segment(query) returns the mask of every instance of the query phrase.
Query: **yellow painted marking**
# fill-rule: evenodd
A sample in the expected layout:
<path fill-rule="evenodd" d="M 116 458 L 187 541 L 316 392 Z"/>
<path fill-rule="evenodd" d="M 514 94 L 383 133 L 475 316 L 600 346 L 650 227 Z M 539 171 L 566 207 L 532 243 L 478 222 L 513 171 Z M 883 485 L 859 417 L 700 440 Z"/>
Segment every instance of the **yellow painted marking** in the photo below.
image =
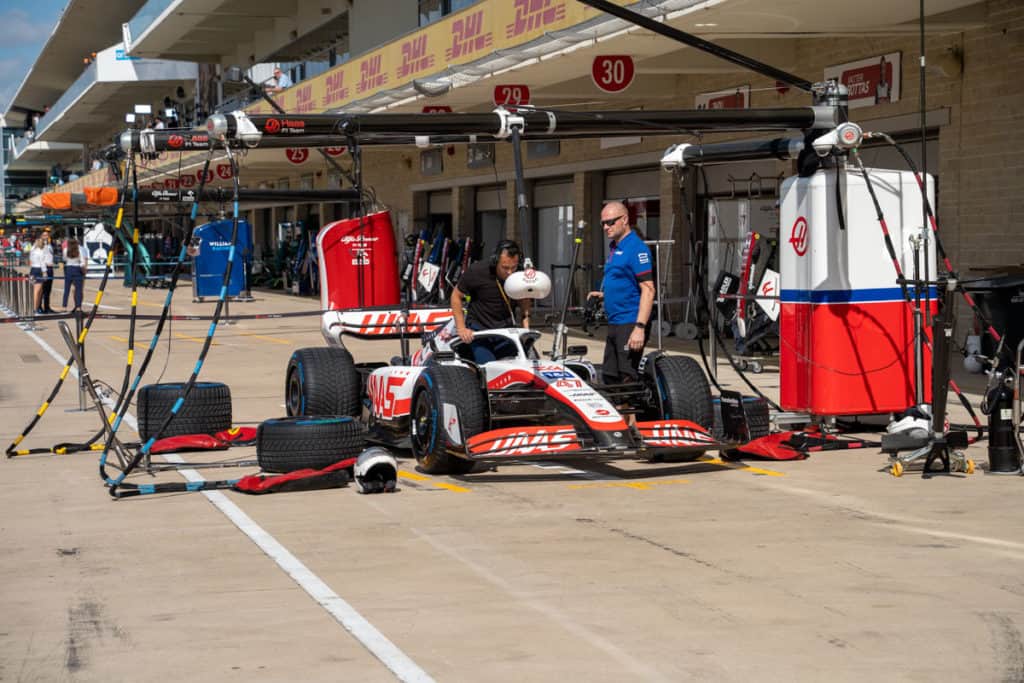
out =
<path fill-rule="evenodd" d="M 756 474 L 771 476 L 786 476 L 781 472 L 754 467 L 725 461 L 715 458 L 706 457 L 699 459 L 703 462 L 731 469 L 750 472 Z"/>
<path fill-rule="evenodd" d="M 96 307 L 97 305 L 98 307 L 102 297 L 102 292 L 97 292 L 95 303 Z"/>
<path fill-rule="evenodd" d="M 138 305 L 138 295 L 137 291 L 133 291 L 131 294 L 131 306 L 133 306 L 134 307 Z"/>
<path fill-rule="evenodd" d="M 138 306 L 139 305 L 142 306 L 146 306 L 154 308 L 163 308 L 163 304 L 158 304 L 150 302 L 139 302 Z"/>
<path fill-rule="evenodd" d="M 136 227 L 133 231 L 133 244 L 138 244 L 139 238 L 139 231 Z"/>
<path fill-rule="evenodd" d="M 115 223 L 115 228 L 120 229 L 122 224 L 124 212 L 124 207 L 119 207 Z M 111 252 L 112 255 L 112 249 Z"/>
<path fill-rule="evenodd" d="M 114 340 L 119 342 L 123 342 L 127 343 L 128 339 L 119 336 L 111 335 L 111 337 L 110 338 Z"/>
<path fill-rule="evenodd" d="M 23 434 L 17 437 L 14 441 L 12 445 L 17 446 L 23 440 L 25 435 Z"/>
<path fill-rule="evenodd" d="M 70 366 L 65 366 L 63 370 L 60 375 L 60 380 L 65 380 L 70 370 Z"/>
<path fill-rule="evenodd" d="M 16 455 L 26 455 L 30 454 L 30 450 L 20 450 L 16 452 Z"/>
<path fill-rule="evenodd" d="M 88 327 L 82 329 L 82 331 L 78 339 L 78 343 L 81 344 L 84 342 L 89 331 Z"/>
<path fill-rule="evenodd" d="M 255 338 L 258 339 L 274 343 L 283 344 L 290 344 L 293 343 L 289 340 L 287 340 L 270 336 L 256 334 L 254 333 L 240 333 L 239 336 Z"/>
<path fill-rule="evenodd" d="M 49 406 L 49 402 L 44 402 L 41 406 L 37 414 L 37 415 L 41 417 L 45 412 Z"/>
<path fill-rule="evenodd" d="M 55 454 L 62 455 L 67 453 L 67 448 L 65 447 L 60 447 L 62 448 L 58 448 L 55 452 Z"/>
<path fill-rule="evenodd" d="M 176 333 L 175 338 L 181 339 L 198 343 L 204 343 L 206 338 L 204 337 L 197 337 L 186 335 L 182 333 Z M 220 344 L 216 342 L 211 343 L 215 346 Z"/>
<path fill-rule="evenodd" d="M 127 353 L 127 365 L 130 365 L 129 366 L 133 364 L 134 355 L 134 351 L 135 350 L 129 349 Z"/>
<path fill-rule="evenodd" d="M 105 448 L 103 443 L 95 443 L 90 446 L 90 450 L 95 451 L 101 451 Z"/>
<path fill-rule="evenodd" d="M 639 490 L 649 490 L 655 487 L 661 486 L 683 484 L 688 484 L 691 482 L 686 479 L 674 479 L 670 480 L 641 482 L 637 481 L 623 481 L 601 482 L 582 484 L 571 484 L 568 488 L 575 489 L 602 488 L 629 488 Z"/>
<path fill-rule="evenodd" d="M 459 486 L 443 482 L 438 482 L 434 481 L 436 482 L 432 482 L 434 486 L 455 492 L 460 493 L 467 493 L 471 491 L 466 488 Z"/>
<path fill-rule="evenodd" d="M 400 470 L 398 477 L 420 482 L 428 482 L 434 486 L 455 492 L 462 493 L 469 493 L 469 489 L 456 485 L 437 481 L 427 476 L 416 473 Z"/>
<path fill-rule="evenodd" d="M 113 412 L 108 415 L 108 423 L 113 424 L 116 418 L 116 413 Z"/>

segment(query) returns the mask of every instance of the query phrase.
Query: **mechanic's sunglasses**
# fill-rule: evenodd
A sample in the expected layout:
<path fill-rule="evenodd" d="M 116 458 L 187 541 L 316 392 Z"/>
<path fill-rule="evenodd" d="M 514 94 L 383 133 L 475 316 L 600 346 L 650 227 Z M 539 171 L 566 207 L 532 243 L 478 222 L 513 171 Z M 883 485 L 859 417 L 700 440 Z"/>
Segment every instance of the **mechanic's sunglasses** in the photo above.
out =
<path fill-rule="evenodd" d="M 625 215 L 621 215 L 615 218 L 609 219 L 601 220 L 601 225 L 605 227 L 609 227 L 613 225 L 622 219 L 626 217 Z"/>

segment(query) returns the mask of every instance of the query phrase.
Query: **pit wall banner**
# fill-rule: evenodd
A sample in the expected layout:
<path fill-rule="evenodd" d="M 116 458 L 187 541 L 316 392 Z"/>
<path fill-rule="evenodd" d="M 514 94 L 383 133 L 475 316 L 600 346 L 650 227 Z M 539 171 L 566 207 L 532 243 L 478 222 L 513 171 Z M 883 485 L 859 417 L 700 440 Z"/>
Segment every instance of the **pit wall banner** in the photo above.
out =
<path fill-rule="evenodd" d="M 497 51 L 522 45 L 553 31 L 562 30 L 601 15 L 599 11 L 572 0 L 486 0 L 396 40 L 376 50 L 351 60 L 274 96 L 278 104 L 290 114 L 322 113 L 370 96 L 380 91 L 398 87 L 443 71 L 450 67 L 470 63 Z M 260 101 L 245 109 L 249 114 L 268 114 L 273 112 L 269 104 Z M 614 0 L 620 6 L 632 4 L 631 0 Z"/>

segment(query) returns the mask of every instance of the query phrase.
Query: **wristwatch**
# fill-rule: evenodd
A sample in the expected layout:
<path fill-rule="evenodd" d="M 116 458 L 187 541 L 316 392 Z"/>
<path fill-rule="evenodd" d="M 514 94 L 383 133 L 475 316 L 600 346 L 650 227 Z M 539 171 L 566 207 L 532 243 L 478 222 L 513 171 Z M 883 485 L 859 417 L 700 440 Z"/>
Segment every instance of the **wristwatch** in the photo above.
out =
<path fill-rule="evenodd" d="M 646 323 L 640 322 L 636 322 L 634 327 L 641 329 L 646 329 L 647 325 Z"/>

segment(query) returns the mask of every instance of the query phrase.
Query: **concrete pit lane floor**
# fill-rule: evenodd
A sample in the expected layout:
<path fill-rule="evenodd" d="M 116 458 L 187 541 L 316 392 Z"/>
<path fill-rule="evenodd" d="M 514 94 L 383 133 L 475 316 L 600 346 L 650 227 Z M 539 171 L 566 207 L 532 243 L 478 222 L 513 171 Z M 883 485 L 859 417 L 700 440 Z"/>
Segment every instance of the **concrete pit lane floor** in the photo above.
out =
<path fill-rule="evenodd" d="M 569 461 L 510 465 L 462 477 L 423 475 L 406 453 L 401 454 L 400 493 L 361 497 L 354 488 L 251 496 L 231 491 L 153 495 L 113 502 L 97 475 L 97 452 L 3 459 L 0 484 L 0 681 L 390 681 L 714 681 L 1024 680 L 1024 518 L 1015 511 L 1024 487 L 1021 477 L 985 474 L 986 446 L 968 450 L 980 472 L 923 479 L 913 468 L 899 480 L 887 473 L 888 458 L 875 449 L 823 452 L 803 461 L 722 463 L 713 452 L 704 462 L 672 463 Z M 230 385 L 236 426 L 283 415 L 284 369 L 294 348 L 322 345 L 317 316 L 238 321 L 220 326 L 200 378 Z M 0 328 L 4 357 L 0 417 L 5 445 L 16 437 L 45 400 L 67 356 L 54 321 L 42 321 L 33 333 L 8 323 Z M 100 427 L 96 412 L 81 412 L 73 376 L 20 448 L 83 440 Z M 176 320 L 166 328 L 144 384 L 186 380 L 210 323 Z M 120 389 L 126 355 L 127 321 L 97 320 L 86 340 L 92 376 Z M 231 304 L 231 315 L 317 310 L 316 300 L 258 291 L 253 302 Z M 397 342 L 350 342 L 358 360 L 386 360 L 396 353 Z M 185 462 L 255 459 L 251 448 L 178 455 Z M 176 300 L 174 314 L 211 314 L 214 303 L 193 304 L 186 288 Z M 112 283 L 103 312 L 128 312 L 128 291 Z M 152 337 L 154 321 L 141 321 L 136 332 L 136 369 Z M 139 313 L 158 314 L 165 291 L 141 290 Z M 778 373 L 772 370 L 751 378 L 773 396 L 778 394 Z M 133 482 L 184 481 L 180 472 L 131 475 Z M 200 470 L 209 479 L 235 478 L 253 468 Z M 978 405 L 981 378 L 959 377 Z M 731 371 L 721 371 L 728 388 L 743 389 Z M 138 438 L 126 423 L 119 434 L 128 441 Z M 89 280 L 85 299 L 92 302 L 96 282 Z M 595 359 L 603 344 L 587 339 Z M 952 398 L 955 422 L 966 419 Z"/>

